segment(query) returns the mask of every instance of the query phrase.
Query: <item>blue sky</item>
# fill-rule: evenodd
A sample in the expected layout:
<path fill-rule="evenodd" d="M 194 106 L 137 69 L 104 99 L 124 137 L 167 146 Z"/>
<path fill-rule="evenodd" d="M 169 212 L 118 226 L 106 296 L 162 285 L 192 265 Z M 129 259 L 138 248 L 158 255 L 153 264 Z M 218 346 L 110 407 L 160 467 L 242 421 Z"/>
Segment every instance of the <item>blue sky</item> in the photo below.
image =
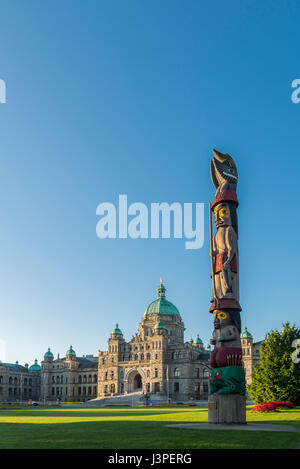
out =
<path fill-rule="evenodd" d="M 207 344 L 214 326 L 208 310 L 211 293 L 208 222 L 205 226 L 205 245 L 198 251 L 184 250 L 184 239 L 143 240 L 119 239 L 100 240 L 96 236 L 96 206 L 102 202 L 117 203 L 118 194 L 128 194 L 128 202 L 204 202 L 208 221 L 208 204 L 215 193 L 208 173 L 212 147 L 231 154 L 237 163 L 239 172 L 239 236 L 242 321 L 259 341 L 270 328 L 280 328 L 284 321 L 299 322 L 299 308 L 297 304 L 299 256 L 297 242 L 300 224 L 297 212 L 299 201 L 299 140 L 300 106 L 291 102 L 292 80 L 300 78 L 299 57 L 300 4 L 296 1 L 155 1 L 36 1 L 15 1 L 1 1 L 0 54 L 0 78 L 6 80 L 7 104 L 0 104 L 1 214 L 0 244 L 1 248 L 0 281 L 1 338 L 6 344 L 6 360 L 32 363 L 35 357 L 40 361 L 48 346 L 63 356 L 71 343 L 79 356 L 105 348 L 108 335 L 117 321 L 127 340 L 134 334 L 146 306 L 155 298 L 159 278 L 163 277 L 169 299 L 179 308 L 186 327 L 186 340 L 198 333 Z"/>

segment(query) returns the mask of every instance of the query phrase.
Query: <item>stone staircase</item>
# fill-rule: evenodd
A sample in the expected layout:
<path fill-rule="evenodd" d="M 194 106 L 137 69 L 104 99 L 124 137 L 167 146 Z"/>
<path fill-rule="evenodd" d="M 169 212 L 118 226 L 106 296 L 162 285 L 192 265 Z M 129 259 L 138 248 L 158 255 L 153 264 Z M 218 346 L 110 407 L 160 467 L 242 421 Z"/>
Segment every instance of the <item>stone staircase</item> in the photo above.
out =
<path fill-rule="evenodd" d="M 114 396 L 101 399 L 94 399 L 83 403 L 84 407 L 94 407 L 101 406 L 101 407 L 110 405 L 115 406 L 120 406 L 124 405 L 135 406 L 143 403 L 141 399 L 142 395 L 142 390 L 138 390 L 135 392 L 124 395 L 114 395 Z"/>
<path fill-rule="evenodd" d="M 83 407 L 95 407 L 116 406 L 120 406 L 124 405 L 133 406 L 142 405 L 146 402 L 142 399 L 143 395 L 141 388 L 133 392 L 128 394 L 118 395 L 114 395 L 114 396 L 101 399 L 95 398 L 97 399 L 90 400 L 86 402 L 81 405 Z M 154 405 L 167 402 L 165 398 L 157 394 L 151 394 L 150 397 L 150 401 L 149 403 Z"/>

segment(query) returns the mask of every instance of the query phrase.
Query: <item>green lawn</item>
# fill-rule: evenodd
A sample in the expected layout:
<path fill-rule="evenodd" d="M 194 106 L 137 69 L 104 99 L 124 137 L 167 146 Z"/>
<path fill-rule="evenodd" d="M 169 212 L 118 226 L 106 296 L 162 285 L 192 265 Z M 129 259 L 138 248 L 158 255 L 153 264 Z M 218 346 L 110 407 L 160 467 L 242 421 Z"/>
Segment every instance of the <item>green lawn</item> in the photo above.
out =
<path fill-rule="evenodd" d="M 0 444 L 0 449 L 29 448 L 70 448 L 147 449 L 152 448 L 156 449 L 231 448 L 297 448 L 300 443 L 300 433 L 245 431 L 221 431 L 166 428 L 166 424 L 185 422 L 207 422 L 207 408 L 158 408 L 50 408 L 0 409 L 0 429 L 1 433 Z M 287 424 L 300 430 L 300 408 L 267 414 L 251 414 L 248 408 L 247 417 L 248 422 L 280 424 Z"/>

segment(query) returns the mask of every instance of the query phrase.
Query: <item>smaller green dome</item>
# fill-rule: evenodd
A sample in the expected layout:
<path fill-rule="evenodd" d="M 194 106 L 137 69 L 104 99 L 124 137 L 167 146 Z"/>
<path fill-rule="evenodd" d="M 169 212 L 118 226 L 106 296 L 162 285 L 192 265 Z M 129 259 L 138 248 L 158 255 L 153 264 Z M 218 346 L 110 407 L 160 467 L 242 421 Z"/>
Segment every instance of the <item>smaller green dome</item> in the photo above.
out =
<path fill-rule="evenodd" d="M 38 363 L 37 359 L 35 359 L 34 364 L 29 367 L 29 370 L 33 371 L 37 371 L 41 370 L 41 367 Z"/>
<path fill-rule="evenodd" d="M 73 350 L 72 345 L 70 345 L 70 349 L 66 352 L 66 355 L 69 355 L 76 356 L 76 352 Z"/>
<path fill-rule="evenodd" d="M 122 333 L 123 332 L 119 329 L 118 324 L 117 322 L 115 329 L 112 331 L 112 334 L 119 334 L 121 335 Z"/>
<path fill-rule="evenodd" d="M 246 326 L 244 329 L 244 330 L 241 335 L 241 338 L 253 338 L 252 334 L 249 332 L 248 331 Z"/>
<path fill-rule="evenodd" d="M 49 347 L 47 352 L 44 354 L 44 358 L 48 358 L 46 357 L 52 358 L 54 357 L 52 352 L 50 351 L 50 347 Z"/>
<path fill-rule="evenodd" d="M 197 334 L 197 338 L 194 340 L 194 344 L 203 344 L 203 342 L 199 336 L 199 334 Z"/>
<path fill-rule="evenodd" d="M 165 329 L 165 325 L 163 323 L 159 322 L 155 325 L 155 327 L 153 328 L 158 329 Z"/>

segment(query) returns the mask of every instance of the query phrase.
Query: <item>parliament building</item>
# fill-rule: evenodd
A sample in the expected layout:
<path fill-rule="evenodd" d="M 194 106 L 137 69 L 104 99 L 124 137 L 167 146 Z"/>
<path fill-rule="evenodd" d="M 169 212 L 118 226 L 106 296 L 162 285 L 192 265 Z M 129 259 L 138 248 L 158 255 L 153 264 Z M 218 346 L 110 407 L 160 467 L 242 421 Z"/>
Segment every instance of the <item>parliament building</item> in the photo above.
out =
<path fill-rule="evenodd" d="M 108 340 L 107 350 L 99 352 L 97 357 L 88 354 L 79 358 L 71 345 L 64 356 L 55 358 L 49 347 L 40 366 L 37 360 L 30 366 L 0 362 L 0 402 L 34 400 L 44 402 L 73 402 L 106 399 L 115 396 L 127 396 L 135 392 L 145 396 L 163 401 L 207 400 L 209 390 L 209 365 L 210 345 L 205 348 L 198 334 L 194 340 L 184 341 L 184 323 L 176 306 L 166 299 L 166 290 L 161 280 L 157 293 L 157 297 L 145 310 L 137 331 L 130 341 L 126 341 L 117 323 Z M 253 343 L 253 338 L 246 327 L 241 336 L 247 384 L 251 383 L 253 368 L 259 363 L 260 347 L 261 342 Z"/>

